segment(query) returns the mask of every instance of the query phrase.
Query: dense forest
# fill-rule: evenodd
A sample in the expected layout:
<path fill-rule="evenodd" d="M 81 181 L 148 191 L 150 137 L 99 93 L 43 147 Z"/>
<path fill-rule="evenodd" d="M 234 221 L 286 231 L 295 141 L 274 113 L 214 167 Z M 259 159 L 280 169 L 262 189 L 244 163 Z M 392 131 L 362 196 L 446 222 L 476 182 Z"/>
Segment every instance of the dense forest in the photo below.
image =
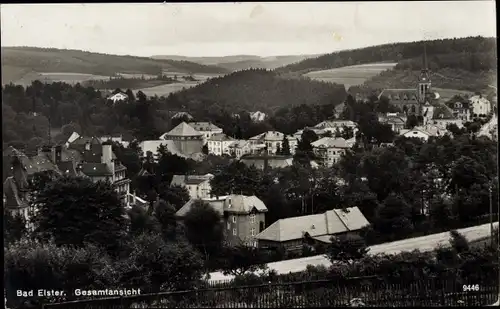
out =
<path fill-rule="evenodd" d="M 116 73 L 140 73 L 158 75 L 165 69 L 172 72 L 191 73 L 228 73 L 226 69 L 215 66 L 209 66 L 187 61 L 177 61 L 165 59 L 160 60 L 144 57 L 112 55 L 75 50 L 65 50 L 50 48 L 18 47 L 2 47 L 1 51 L 2 53 L 1 57 L 2 67 L 5 66 L 12 70 L 19 70 L 28 69 L 35 72 L 56 72 L 83 73 L 108 76 L 112 76 Z M 3 81 L 7 83 L 10 81 Z"/>
<path fill-rule="evenodd" d="M 422 61 L 407 60 L 410 59 L 421 59 L 424 49 L 424 41 L 388 44 L 358 49 L 341 51 L 304 60 L 298 63 L 292 64 L 276 69 L 276 72 L 281 73 L 299 72 L 303 74 L 311 71 L 337 68 L 345 66 L 381 62 L 403 62 L 400 67 L 408 67 L 408 64 L 417 65 L 420 61 L 420 69 Z M 448 67 L 475 70 L 496 70 L 496 38 L 476 37 L 458 38 L 426 41 L 425 44 L 428 56 L 431 60 L 432 65 L 435 69 Z"/>
<path fill-rule="evenodd" d="M 243 71 L 235 72 L 225 76 L 211 79 L 206 82 L 191 88 L 181 91 L 170 96 L 168 102 L 179 101 L 192 106 L 201 105 L 208 109 L 207 102 L 213 102 L 227 111 L 234 113 L 244 110 L 249 111 L 261 111 L 269 113 L 280 107 L 315 104 L 319 105 L 330 104 L 340 104 L 346 98 L 346 92 L 343 85 L 300 79 L 282 79 L 273 72 L 263 69 L 251 69 Z"/>

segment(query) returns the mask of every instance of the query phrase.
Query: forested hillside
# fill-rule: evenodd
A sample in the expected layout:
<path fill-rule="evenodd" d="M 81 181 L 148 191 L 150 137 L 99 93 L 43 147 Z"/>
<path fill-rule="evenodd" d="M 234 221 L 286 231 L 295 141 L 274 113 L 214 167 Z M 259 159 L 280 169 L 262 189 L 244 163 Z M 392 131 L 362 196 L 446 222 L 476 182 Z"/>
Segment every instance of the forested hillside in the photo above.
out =
<path fill-rule="evenodd" d="M 343 85 L 313 81 L 305 79 L 288 79 L 280 78 L 276 73 L 262 69 L 251 69 L 232 73 L 225 76 L 211 79 L 204 83 L 171 95 L 168 102 L 185 102 L 188 108 L 203 104 L 207 109 L 215 104 L 231 112 L 252 111 L 259 110 L 268 113 L 280 107 L 293 106 L 304 104 L 309 105 L 314 104 L 321 105 L 333 103 L 334 105 L 342 103 L 347 95 Z"/>
<path fill-rule="evenodd" d="M 424 49 L 424 41 L 417 42 L 388 44 L 352 50 L 346 50 L 328 54 L 315 58 L 306 59 L 298 63 L 289 65 L 275 70 L 280 73 L 305 73 L 317 70 L 324 70 L 359 64 L 363 64 L 381 62 L 396 62 L 401 63 L 400 69 L 408 68 L 409 66 L 421 68 L 422 62 L 422 56 Z M 437 69 L 450 67 L 453 68 L 459 68 L 474 71 L 496 69 L 496 38 L 486 38 L 478 36 L 478 37 L 457 38 L 425 41 L 426 48 L 431 68 Z"/>
<path fill-rule="evenodd" d="M 197 63 L 186 61 L 164 60 L 157 60 L 144 57 L 126 56 L 122 56 L 88 52 L 77 50 L 65 50 L 50 48 L 18 47 L 1 47 L 1 53 L 2 70 L 5 68 L 12 71 L 21 71 L 26 69 L 32 72 L 55 72 L 82 73 L 98 75 L 111 76 L 117 73 L 138 73 L 158 75 L 164 71 L 187 73 L 226 73 L 228 70 L 219 67 L 202 65 Z M 4 84 L 16 80 L 7 80 L 2 72 L 2 80 Z M 6 77 L 17 74 L 7 72 Z"/>

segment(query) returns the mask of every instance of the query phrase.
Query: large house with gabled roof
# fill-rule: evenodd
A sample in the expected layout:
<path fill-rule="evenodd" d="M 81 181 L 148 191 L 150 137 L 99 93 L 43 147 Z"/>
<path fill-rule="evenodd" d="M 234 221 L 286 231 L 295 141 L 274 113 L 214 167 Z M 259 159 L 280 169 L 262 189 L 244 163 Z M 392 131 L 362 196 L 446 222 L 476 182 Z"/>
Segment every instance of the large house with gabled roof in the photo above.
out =
<path fill-rule="evenodd" d="M 324 137 L 310 144 L 313 148 L 313 153 L 315 154 L 317 163 L 327 167 L 331 167 L 341 159 L 341 157 L 347 150 L 352 148 L 352 145 L 343 138 Z"/>
<path fill-rule="evenodd" d="M 255 196 L 235 195 L 227 195 L 229 196 L 219 197 L 205 198 L 201 200 L 207 203 L 220 214 L 224 227 L 224 231 L 225 239 L 228 245 L 233 246 L 243 244 L 256 247 L 257 243 L 256 237 L 265 227 L 265 215 L 268 210 L 262 200 Z M 177 211 L 176 216 L 182 218 L 191 210 L 197 199 L 190 199 L 182 208 Z"/>
<path fill-rule="evenodd" d="M 186 122 L 182 122 L 174 128 L 168 132 L 163 134 L 158 138 L 161 140 L 171 140 L 174 144 L 179 152 L 186 156 L 190 156 L 197 153 L 202 153 L 202 149 L 204 144 L 204 138 L 203 134 L 196 130 L 188 124 Z"/>
<path fill-rule="evenodd" d="M 330 243 L 331 237 L 348 234 L 358 233 L 363 228 L 370 224 L 361 212 L 357 206 L 344 209 L 335 209 L 327 211 L 324 213 L 281 219 L 275 222 L 257 235 L 258 247 L 263 249 L 280 250 L 287 252 L 300 253 L 304 245 L 308 244 L 311 239 L 313 242 L 326 244 Z"/>

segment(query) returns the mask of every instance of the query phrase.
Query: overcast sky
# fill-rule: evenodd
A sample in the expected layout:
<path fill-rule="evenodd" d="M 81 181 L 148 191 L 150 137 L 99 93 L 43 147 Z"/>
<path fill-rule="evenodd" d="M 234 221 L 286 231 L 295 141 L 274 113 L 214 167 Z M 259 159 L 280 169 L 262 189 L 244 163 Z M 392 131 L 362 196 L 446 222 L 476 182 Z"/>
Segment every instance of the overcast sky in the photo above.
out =
<path fill-rule="evenodd" d="M 142 56 L 161 55 L 214 56 L 249 54 L 262 56 L 300 54 L 316 54 L 393 42 L 413 41 L 427 39 L 474 36 L 478 35 L 496 37 L 496 17 L 494 1 L 441 1 L 437 2 L 354 2 L 282 3 L 221 3 L 173 4 L 13 4 L 1 5 L 1 46 L 29 46 L 77 49 L 114 54 L 125 54 Z"/>

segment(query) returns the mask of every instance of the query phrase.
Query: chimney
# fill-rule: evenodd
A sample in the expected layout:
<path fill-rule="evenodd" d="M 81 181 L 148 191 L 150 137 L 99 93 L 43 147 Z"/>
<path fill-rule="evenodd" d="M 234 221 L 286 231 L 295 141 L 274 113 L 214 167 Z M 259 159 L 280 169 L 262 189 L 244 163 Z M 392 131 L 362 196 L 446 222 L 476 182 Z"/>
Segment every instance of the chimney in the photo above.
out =
<path fill-rule="evenodd" d="M 108 168 L 111 172 L 113 174 L 112 177 L 112 182 L 116 181 L 115 180 L 114 169 L 114 163 L 112 159 L 112 153 L 113 155 L 112 149 L 112 145 L 110 144 L 103 144 L 102 147 L 102 153 L 101 162 L 106 164 Z"/>

